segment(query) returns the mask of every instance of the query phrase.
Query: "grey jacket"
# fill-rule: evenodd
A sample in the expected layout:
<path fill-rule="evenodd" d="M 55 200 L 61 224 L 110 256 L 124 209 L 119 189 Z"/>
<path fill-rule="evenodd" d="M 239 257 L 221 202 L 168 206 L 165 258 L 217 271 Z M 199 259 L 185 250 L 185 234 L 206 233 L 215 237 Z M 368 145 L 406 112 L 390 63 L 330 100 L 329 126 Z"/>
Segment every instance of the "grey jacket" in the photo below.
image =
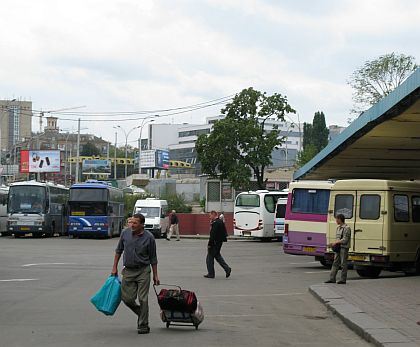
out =
<path fill-rule="evenodd" d="M 351 228 L 346 224 L 341 225 L 343 226 L 338 226 L 336 232 L 336 237 L 337 241 L 341 241 L 341 247 L 344 248 L 350 248 L 351 234 Z"/>

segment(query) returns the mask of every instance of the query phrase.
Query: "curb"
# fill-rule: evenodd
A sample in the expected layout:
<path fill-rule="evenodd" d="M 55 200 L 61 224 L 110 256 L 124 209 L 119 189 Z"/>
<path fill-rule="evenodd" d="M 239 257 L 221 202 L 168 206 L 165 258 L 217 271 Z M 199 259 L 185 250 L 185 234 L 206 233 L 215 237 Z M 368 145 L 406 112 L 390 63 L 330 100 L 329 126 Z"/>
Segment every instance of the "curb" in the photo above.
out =
<path fill-rule="evenodd" d="M 399 332 L 365 313 L 363 310 L 348 302 L 339 294 L 333 291 L 333 285 L 313 285 L 309 287 L 309 292 L 320 301 L 332 312 L 340 318 L 344 323 L 347 326 L 367 341 L 379 346 L 390 347 L 414 347 L 418 345 Z"/>

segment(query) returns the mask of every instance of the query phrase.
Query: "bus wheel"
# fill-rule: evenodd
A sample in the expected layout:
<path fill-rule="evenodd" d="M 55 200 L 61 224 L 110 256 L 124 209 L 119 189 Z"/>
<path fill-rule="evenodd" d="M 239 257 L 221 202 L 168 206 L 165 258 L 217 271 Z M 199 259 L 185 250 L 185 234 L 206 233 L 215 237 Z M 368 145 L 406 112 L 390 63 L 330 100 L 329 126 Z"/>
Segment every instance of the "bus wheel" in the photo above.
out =
<path fill-rule="evenodd" d="M 364 267 L 356 270 L 358 274 L 360 277 L 371 278 L 377 278 L 380 274 L 382 270 L 381 268 L 377 267 Z"/>
<path fill-rule="evenodd" d="M 323 259 L 319 260 L 321 265 L 328 269 L 331 269 L 332 265 L 332 263 L 328 262 L 327 261 L 324 257 Z"/>
<path fill-rule="evenodd" d="M 54 237 L 55 233 L 55 225 L 53 222 L 51 225 L 50 231 L 51 229 L 51 232 L 47 235 L 50 237 Z"/>

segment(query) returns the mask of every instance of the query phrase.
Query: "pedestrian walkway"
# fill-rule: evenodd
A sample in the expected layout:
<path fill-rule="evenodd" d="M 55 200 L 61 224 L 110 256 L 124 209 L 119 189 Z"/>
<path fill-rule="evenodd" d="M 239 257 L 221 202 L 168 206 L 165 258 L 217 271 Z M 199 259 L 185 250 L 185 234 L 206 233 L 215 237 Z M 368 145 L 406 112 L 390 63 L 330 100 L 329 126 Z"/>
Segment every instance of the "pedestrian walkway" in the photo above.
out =
<path fill-rule="evenodd" d="M 348 280 L 347 285 L 329 284 L 312 285 L 309 290 L 331 310 L 337 314 L 347 325 L 369 341 L 379 346 L 399 347 L 420 346 L 420 277 L 408 277 L 396 275 L 391 277 L 372 279 L 360 279 Z"/>

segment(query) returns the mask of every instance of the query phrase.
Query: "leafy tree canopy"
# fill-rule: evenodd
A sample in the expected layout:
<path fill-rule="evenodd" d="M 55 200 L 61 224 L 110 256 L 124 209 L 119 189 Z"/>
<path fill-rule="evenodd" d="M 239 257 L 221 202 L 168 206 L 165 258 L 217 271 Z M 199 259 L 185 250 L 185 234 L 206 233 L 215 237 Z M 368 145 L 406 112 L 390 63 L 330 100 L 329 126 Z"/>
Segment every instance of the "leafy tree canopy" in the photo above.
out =
<path fill-rule="evenodd" d="M 372 105 L 376 103 L 391 92 L 403 82 L 418 66 L 415 62 L 415 57 L 398 53 L 392 53 L 383 55 L 373 60 L 365 62 L 363 66 L 357 69 L 351 76 L 348 83 L 353 89 L 353 97 L 354 105 L 351 111 L 354 114 L 358 114 L 364 111 Z"/>
<path fill-rule="evenodd" d="M 81 156 L 97 156 L 101 154 L 101 153 L 100 149 L 96 147 L 94 143 L 90 142 L 86 142 L 88 143 L 84 144 L 80 153 Z"/>
<path fill-rule="evenodd" d="M 272 119 L 283 121 L 286 113 L 295 113 L 294 109 L 289 105 L 286 97 L 276 93 L 269 96 L 265 93 L 249 88 L 243 90 L 232 99 L 222 110 L 225 118 L 215 123 L 212 132 L 208 135 L 200 135 L 196 143 L 198 159 L 201 163 L 203 172 L 213 177 L 229 180 L 235 189 L 248 189 L 253 172 L 260 190 L 265 188 L 264 174 L 266 167 L 270 165 L 272 151 L 284 142 L 276 125 L 267 131 L 264 127 L 267 120 Z"/>

